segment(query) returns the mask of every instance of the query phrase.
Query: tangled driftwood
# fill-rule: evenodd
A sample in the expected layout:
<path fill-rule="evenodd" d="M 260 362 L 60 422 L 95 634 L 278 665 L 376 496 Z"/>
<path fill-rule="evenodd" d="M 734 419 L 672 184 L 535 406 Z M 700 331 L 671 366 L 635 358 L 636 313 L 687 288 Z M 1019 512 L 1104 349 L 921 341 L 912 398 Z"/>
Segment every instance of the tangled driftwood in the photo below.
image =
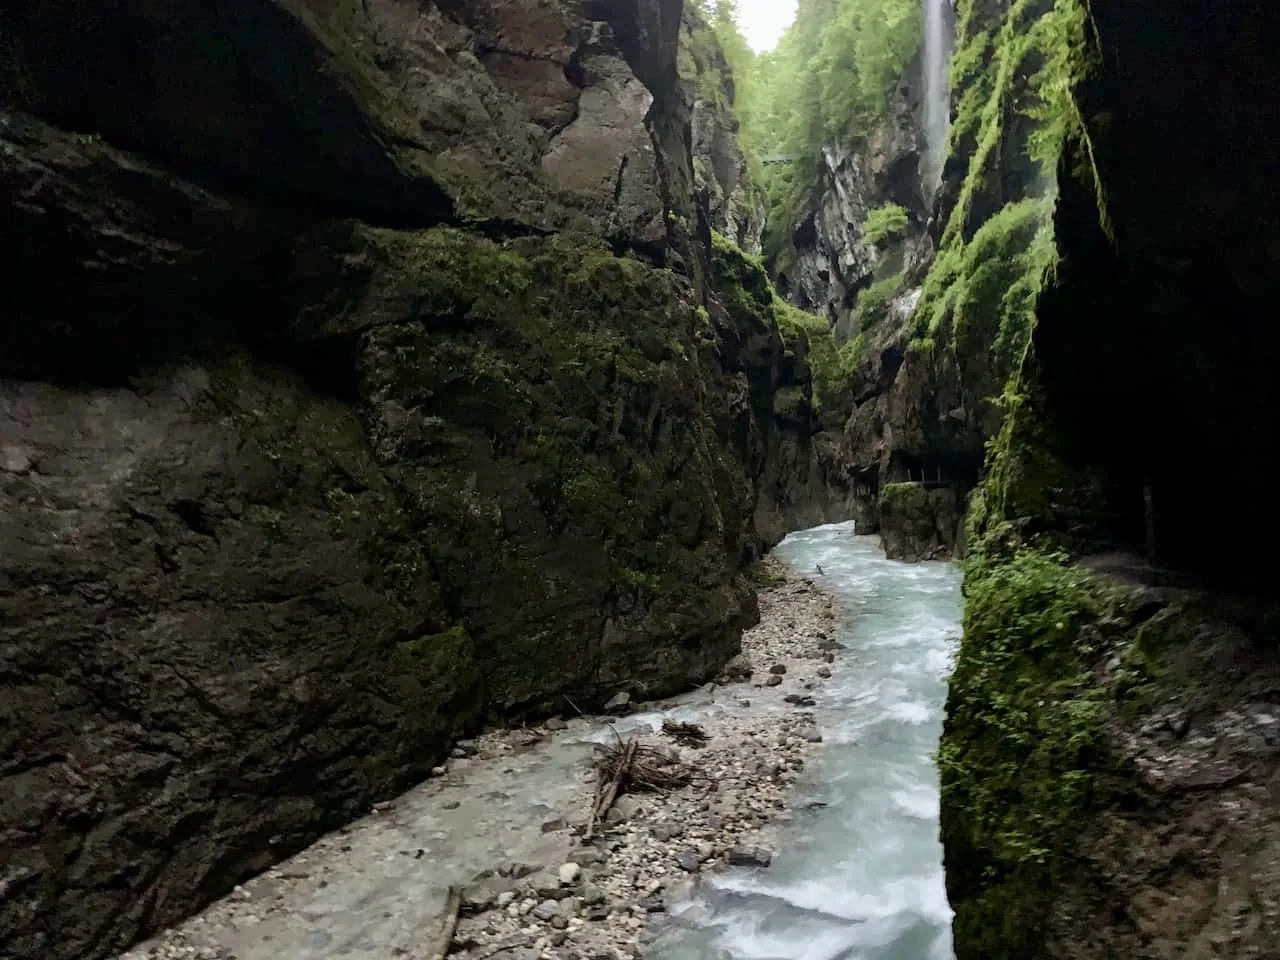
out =
<path fill-rule="evenodd" d="M 703 728 L 697 724 L 686 722 L 674 722 L 669 720 L 664 721 L 662 729 L 663 733 L 680 743 L 688 746 L 699 747 L 705 744 L 710 738 Z"/>
<path fill-rule="evenodd" d="M 628 792 L 648 792 L 672 789 L 686 785 L 693 779 L 690 771 L 682 764 L 660 751 L 640 745 L 637 740 L 631 739 L 604 750 L 595 762 L 597 780 L 592 810 L 583 840 L 590 840 L 594 834 L 597 824 L 603 821 L 618 797 Z"/>

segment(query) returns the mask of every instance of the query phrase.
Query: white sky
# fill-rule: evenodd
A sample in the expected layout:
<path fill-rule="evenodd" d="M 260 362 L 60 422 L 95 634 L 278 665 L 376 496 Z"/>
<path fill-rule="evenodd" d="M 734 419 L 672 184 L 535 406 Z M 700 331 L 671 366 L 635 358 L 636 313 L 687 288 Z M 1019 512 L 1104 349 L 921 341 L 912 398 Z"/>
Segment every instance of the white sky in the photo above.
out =
<path fill-rule="evenodd" d="M 758 53 L 774 48 L 786 27 L 794 20 L 796 9 L 796 0 L 739 0 L 739 25 L 749 45 Z"/>

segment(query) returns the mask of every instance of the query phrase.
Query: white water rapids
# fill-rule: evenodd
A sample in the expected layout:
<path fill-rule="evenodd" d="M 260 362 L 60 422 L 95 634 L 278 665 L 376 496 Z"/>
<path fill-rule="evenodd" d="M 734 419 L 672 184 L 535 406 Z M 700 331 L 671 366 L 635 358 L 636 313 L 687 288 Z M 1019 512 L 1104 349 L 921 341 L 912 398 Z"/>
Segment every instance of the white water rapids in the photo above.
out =
<path fill-rule="evenodd" d="M 769 869 L 736 869 L 704 882 L 692 901 L 673 911 L 675 924 L 646 954 L 664 960 L 946 960 L 951 957 L 950 911 L 945 894 L 938 829 L 938 780 L 933 757 L 941 731 L 947 676 L 960 622 L 960 573 L 952 564 L 937 563 L 911 565 L 885 560 L 875 537 L 854 537 L 851 524 L 836 524 L 791 535 L 777 548 L 776 555 L 798 572 L 825 571 L 819 583 L 838 598 L 842 611 L 838 639 L 848 647 L 815 712 L 825 740 L 801 787 L 797 814 L 778 857 Z"/>

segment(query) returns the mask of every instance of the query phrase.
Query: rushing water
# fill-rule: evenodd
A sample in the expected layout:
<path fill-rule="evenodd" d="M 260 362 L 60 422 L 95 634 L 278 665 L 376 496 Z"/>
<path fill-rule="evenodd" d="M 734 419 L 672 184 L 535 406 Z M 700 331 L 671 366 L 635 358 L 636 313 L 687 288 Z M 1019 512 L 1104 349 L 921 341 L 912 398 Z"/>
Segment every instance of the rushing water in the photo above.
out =
<path fill-rule="evenodd" d="M 940 736 L 948 670 L 960 626 L 959 570 L 943 562 L 912 565 L 886 561 L 875 538 L 854 536 L 851 524 L 837 524 L 791 535 L 775 553 L 798 573 L 823 568 L 822 584 L 838 598 L 842 611 L 839 640 L 847 646 L 834 677 L 827 683 L 815 714 L 825 740 L 806 774 L 796 818 L 772 867 L 762 870 L 735 869 L 706 882 L 677 914 L 677 922 L 648 954 L 665 960 L 729 957 L 739 960 L 946 960 L 951 957 L 950 910 L 945 896 L 938 833 L 938 783 L 933 757 Z"/>
<path fill-rule="evenodd" d="M 932 196 L 940 181 L 945 155 L 950 110 L 948 76 L 953 30 L 951 0 L 923 0 L 923 26 L 922 49 L 924 127 L 926 146 L 922 174 L 926 196 Z"/>

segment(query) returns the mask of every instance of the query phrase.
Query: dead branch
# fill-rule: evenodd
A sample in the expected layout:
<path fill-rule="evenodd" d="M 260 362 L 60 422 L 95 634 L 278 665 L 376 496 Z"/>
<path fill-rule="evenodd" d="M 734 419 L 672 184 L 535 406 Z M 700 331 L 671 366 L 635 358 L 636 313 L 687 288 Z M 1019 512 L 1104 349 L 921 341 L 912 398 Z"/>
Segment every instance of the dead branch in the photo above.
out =
<path fill-rule="evenodd" d="M 633 762 L 639 744 L 633 739 L 622 745 L 620 751 L 609 750 L 605 757 L 615 757 L 616 761 L 612 770 L 601 764 L 597 764 L 597 788 L 591 816 L 584 837 L 584 843 L 592 838 L 596 823 L 603 820 L 619 794 L 628 768 Z"/>
<path fill-rule="evenodd" d="M 454 937 L 462 904 L 462 888 L 452 884 L 449 888 L 446 904 L 444 922 L 436 950 L 432 954 L 433 960 L 445 960 L 450 950 Z"/>
<path fill-rule="evenodd" d="M 520 936 L 505 940 L 487 947 L 472 954 L 472 960 L 485 960 L 496 955 L 519 947 L 531 945 L 532 941 L 528 936 Z"/>
<path fill-rule="evenodd" d="M 620 738 L 617 746 L 605 748 L 595 761 L 597 779 L 591 815 L 582 841 L 589 842 L 596 831 L 597 824 L 603 821 L 619 796 L 629 792 L 653 792 L 670 790 L 685 786 L 696 779 L 690 769 L 667 753 L 653 748 L 641 746 L 635 738 L 623 743 Z"/>
<path fill-rule="evenodd" d="M 668 720 L 663 723 L 662 729 L 663 733 L 680 743 L 687 746 L 700 747 L 711 738 L 699 724 L 687 722 L 675 722 Z"/>

